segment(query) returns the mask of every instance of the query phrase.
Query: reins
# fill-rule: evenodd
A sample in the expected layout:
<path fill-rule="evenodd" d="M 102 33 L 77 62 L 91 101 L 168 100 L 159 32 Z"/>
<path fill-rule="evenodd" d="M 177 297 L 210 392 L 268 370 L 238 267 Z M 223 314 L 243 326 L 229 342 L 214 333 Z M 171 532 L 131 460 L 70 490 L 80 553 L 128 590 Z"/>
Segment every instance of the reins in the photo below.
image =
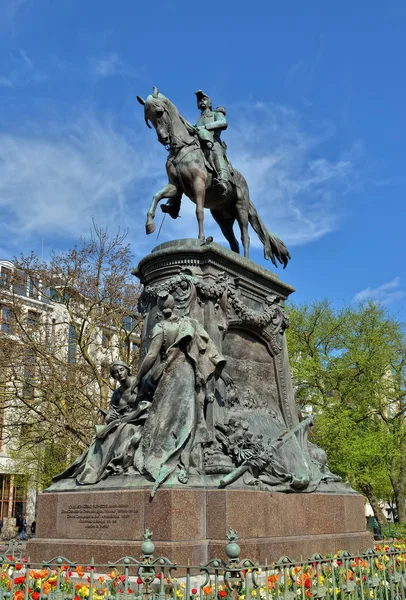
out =
<path fill-rule="evenodd" d="M 169 146 L 169 150 L 173 155 L 172 162 L 176 169 L 179 182 L 181 186 L 183 192 L 186 196 L 187 194 L 179 167 L 184 159 L 188 154 L 196 149 L 201 149 L 195 137 L 192 137 L 191 142 L 187 143 L 183 141 L 180 137 L 176 136 L 173 130 L 172 124 L 172 120 L 168 110 L 166 106 L 164 106 L 164 111 L 167 115 L 168 121 L 167 125 L 170 142 Z M 177 155 L 181 152 L 183 148 L 188 148 L 187 152 L 177 160 Z M 177 145 L 173 140 L 177 140 L 181 142 L 181 145 Z"/>

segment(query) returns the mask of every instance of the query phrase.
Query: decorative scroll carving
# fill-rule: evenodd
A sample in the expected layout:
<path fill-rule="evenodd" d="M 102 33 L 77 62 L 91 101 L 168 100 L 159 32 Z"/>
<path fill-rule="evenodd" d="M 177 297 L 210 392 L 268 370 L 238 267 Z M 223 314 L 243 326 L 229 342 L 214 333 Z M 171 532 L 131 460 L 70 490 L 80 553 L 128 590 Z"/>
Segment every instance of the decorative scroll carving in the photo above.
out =
<path fill-rule="evenodd" d="M 289 320 L 280 304 L 281 298 L 275 294 L 267 296 L 264 301 L 264 310 L 256 311 L 248 307 L 239 296 L 229 277 L 225 273 L 221 273 L 217 278 L 216 282 L 209 283 L 184 271 L 173 277 L 154 285 L 146 286 L 140 300 L 140 312 L 144 314 L 147 310 L 150 298 L 156 299 L 162 291 L 173 294 L 176 300 L 177 310 L 183 310 L 187 314 L 195 301 L 201 304 L 205 300 L 213 300 L 215 309 L 222 308 L 225 313 L 226 324 L 220 320 L 219 329 L 226 329 L 230 323 L 237 324 L 243 327 L 252 328 L 263 334 L 264 340 L 271 346 L 273 355 L 281 351 L 281 346 L 277 341 L 275 335 L 284 333 L 289 324 Z"/>
<path fill-rule="evenodd" d="M 246 306 L 242 300 L 238 297 L 237 293 L 234 289 L 230 288 L 228 292 L 228 297 L 230 305 L 242 324 L 260 330 L 264 330 L 270 326 L 273 334 L 278 333 L 283 333 L 285 329 L 289 326 L 289 320 L 280 304 L 280 298 L 275 295 L 270 295 L 265 298 L 265 309 L 262 311 L 255 311 Z"/>

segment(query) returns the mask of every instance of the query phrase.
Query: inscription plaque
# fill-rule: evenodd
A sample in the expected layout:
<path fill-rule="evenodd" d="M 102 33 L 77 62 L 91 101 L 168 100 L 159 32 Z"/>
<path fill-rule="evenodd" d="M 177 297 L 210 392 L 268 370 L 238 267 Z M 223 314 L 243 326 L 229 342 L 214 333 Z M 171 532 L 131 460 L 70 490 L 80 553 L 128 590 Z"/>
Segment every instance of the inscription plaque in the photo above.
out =
<path fill-rule="evenodd" d="M 63 493 L 56 496 L 57 500 L 55 514 L 56 527 L 53 529 L 56 537 L 72 539 L 93 539 L 108 540 L 113 539 L 120 540 L 142 539 L 144 512 L 144 493 L 134 496 L 129 492 L 123 491 L 121 492 L 112 492 L 107 495 L 100 492 Z"/>
<path fill-rule="evenodd" d="M 128 520 L 134 513 L 134 509 L 126 504 L 97 504 L 70 504 L 66 510 L 61 510 L 61 516 L 65 515 L 68 520 L 72 519 L 76 521 L 86 529 L 108 529 L 112 526 L 116 526 L 119 520 Z"/>

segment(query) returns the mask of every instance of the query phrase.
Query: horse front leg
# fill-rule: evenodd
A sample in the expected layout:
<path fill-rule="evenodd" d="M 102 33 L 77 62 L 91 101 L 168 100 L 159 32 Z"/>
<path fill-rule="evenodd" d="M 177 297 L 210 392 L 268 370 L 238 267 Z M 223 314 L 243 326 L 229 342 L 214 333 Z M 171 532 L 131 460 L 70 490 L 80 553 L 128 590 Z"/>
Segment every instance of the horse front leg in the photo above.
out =
<path fill-rule="evenodd" d="M 204 227 L 204 208 L 206 189 L 206 185 L 203 179 L 199 178 L 195 180 L 193 188 L 194 188 L 194 199 L 196 206 L 196 216 L 198 223 L 198 240 L 205 240 Z"/>
<path fill-rule="evenodd" d="M 160 201 L 165 198 L 170 198 L 175 197 L 181 195 L 181 194 L 175 184 L 169 183 L 166 185 L 154 195 L 151 206 L 147 214 L 146 229 L 146 233 L 150 234 L 154 232 L 156 228 L 154 221 L 157 206 Z"/>

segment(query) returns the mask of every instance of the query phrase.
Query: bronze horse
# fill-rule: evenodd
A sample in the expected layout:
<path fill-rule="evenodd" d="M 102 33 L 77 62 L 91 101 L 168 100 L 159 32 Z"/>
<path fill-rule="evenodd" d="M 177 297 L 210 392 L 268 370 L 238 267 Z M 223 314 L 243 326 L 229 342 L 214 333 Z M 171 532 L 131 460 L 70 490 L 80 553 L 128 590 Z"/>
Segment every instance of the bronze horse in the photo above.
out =
<path fill-rule="evenodd" d="M 166 165 L 168 184 L 154 195 L 151 206 L 147 214 L 146 231 L 148 235 L 155 230 L 154 218 L 158 203 L 166 197 L 178 208 L 183 193 L 196 204 L 196 214 L 199 229 L 198 238 L 203 241 L 205 237 L 203 225 L 204 215 L 204 208 L 209 208 L 213 217 L 218 224 L 232 251 L 239 253 L 239 244 L 232 229 L 236 219 L 239 225 L 244 252 L 244 256 L 248 257 L 250 240 L 248 233 L 248 224 L 250 223 L 264 246 L 264 255 L 266 259 L 270 258 L 276 267 L 276 258 L 285 268 L 290 258 L 289 250 L 278 237 L 268 231 L 259 216 L 254 205 L 250 199 L 248 185 L 242 174 L 233 168 L 233 182 L 229 184 L 229 192 L 225 198 L 213 183 L 215 175 L 206 160 L 197 137 L 195 128 L 182 117 L 175 106 L 154 87 L 153 93 L 144 100 L 137 95 L 138 101 L 143 105 L 146 124 L 152 123 L 157 133 L 158 141 L 169 149 L 169 155 Z M 177 211 L 172 211 L 167 206 L 166 210 L 176 219 Z"/>

